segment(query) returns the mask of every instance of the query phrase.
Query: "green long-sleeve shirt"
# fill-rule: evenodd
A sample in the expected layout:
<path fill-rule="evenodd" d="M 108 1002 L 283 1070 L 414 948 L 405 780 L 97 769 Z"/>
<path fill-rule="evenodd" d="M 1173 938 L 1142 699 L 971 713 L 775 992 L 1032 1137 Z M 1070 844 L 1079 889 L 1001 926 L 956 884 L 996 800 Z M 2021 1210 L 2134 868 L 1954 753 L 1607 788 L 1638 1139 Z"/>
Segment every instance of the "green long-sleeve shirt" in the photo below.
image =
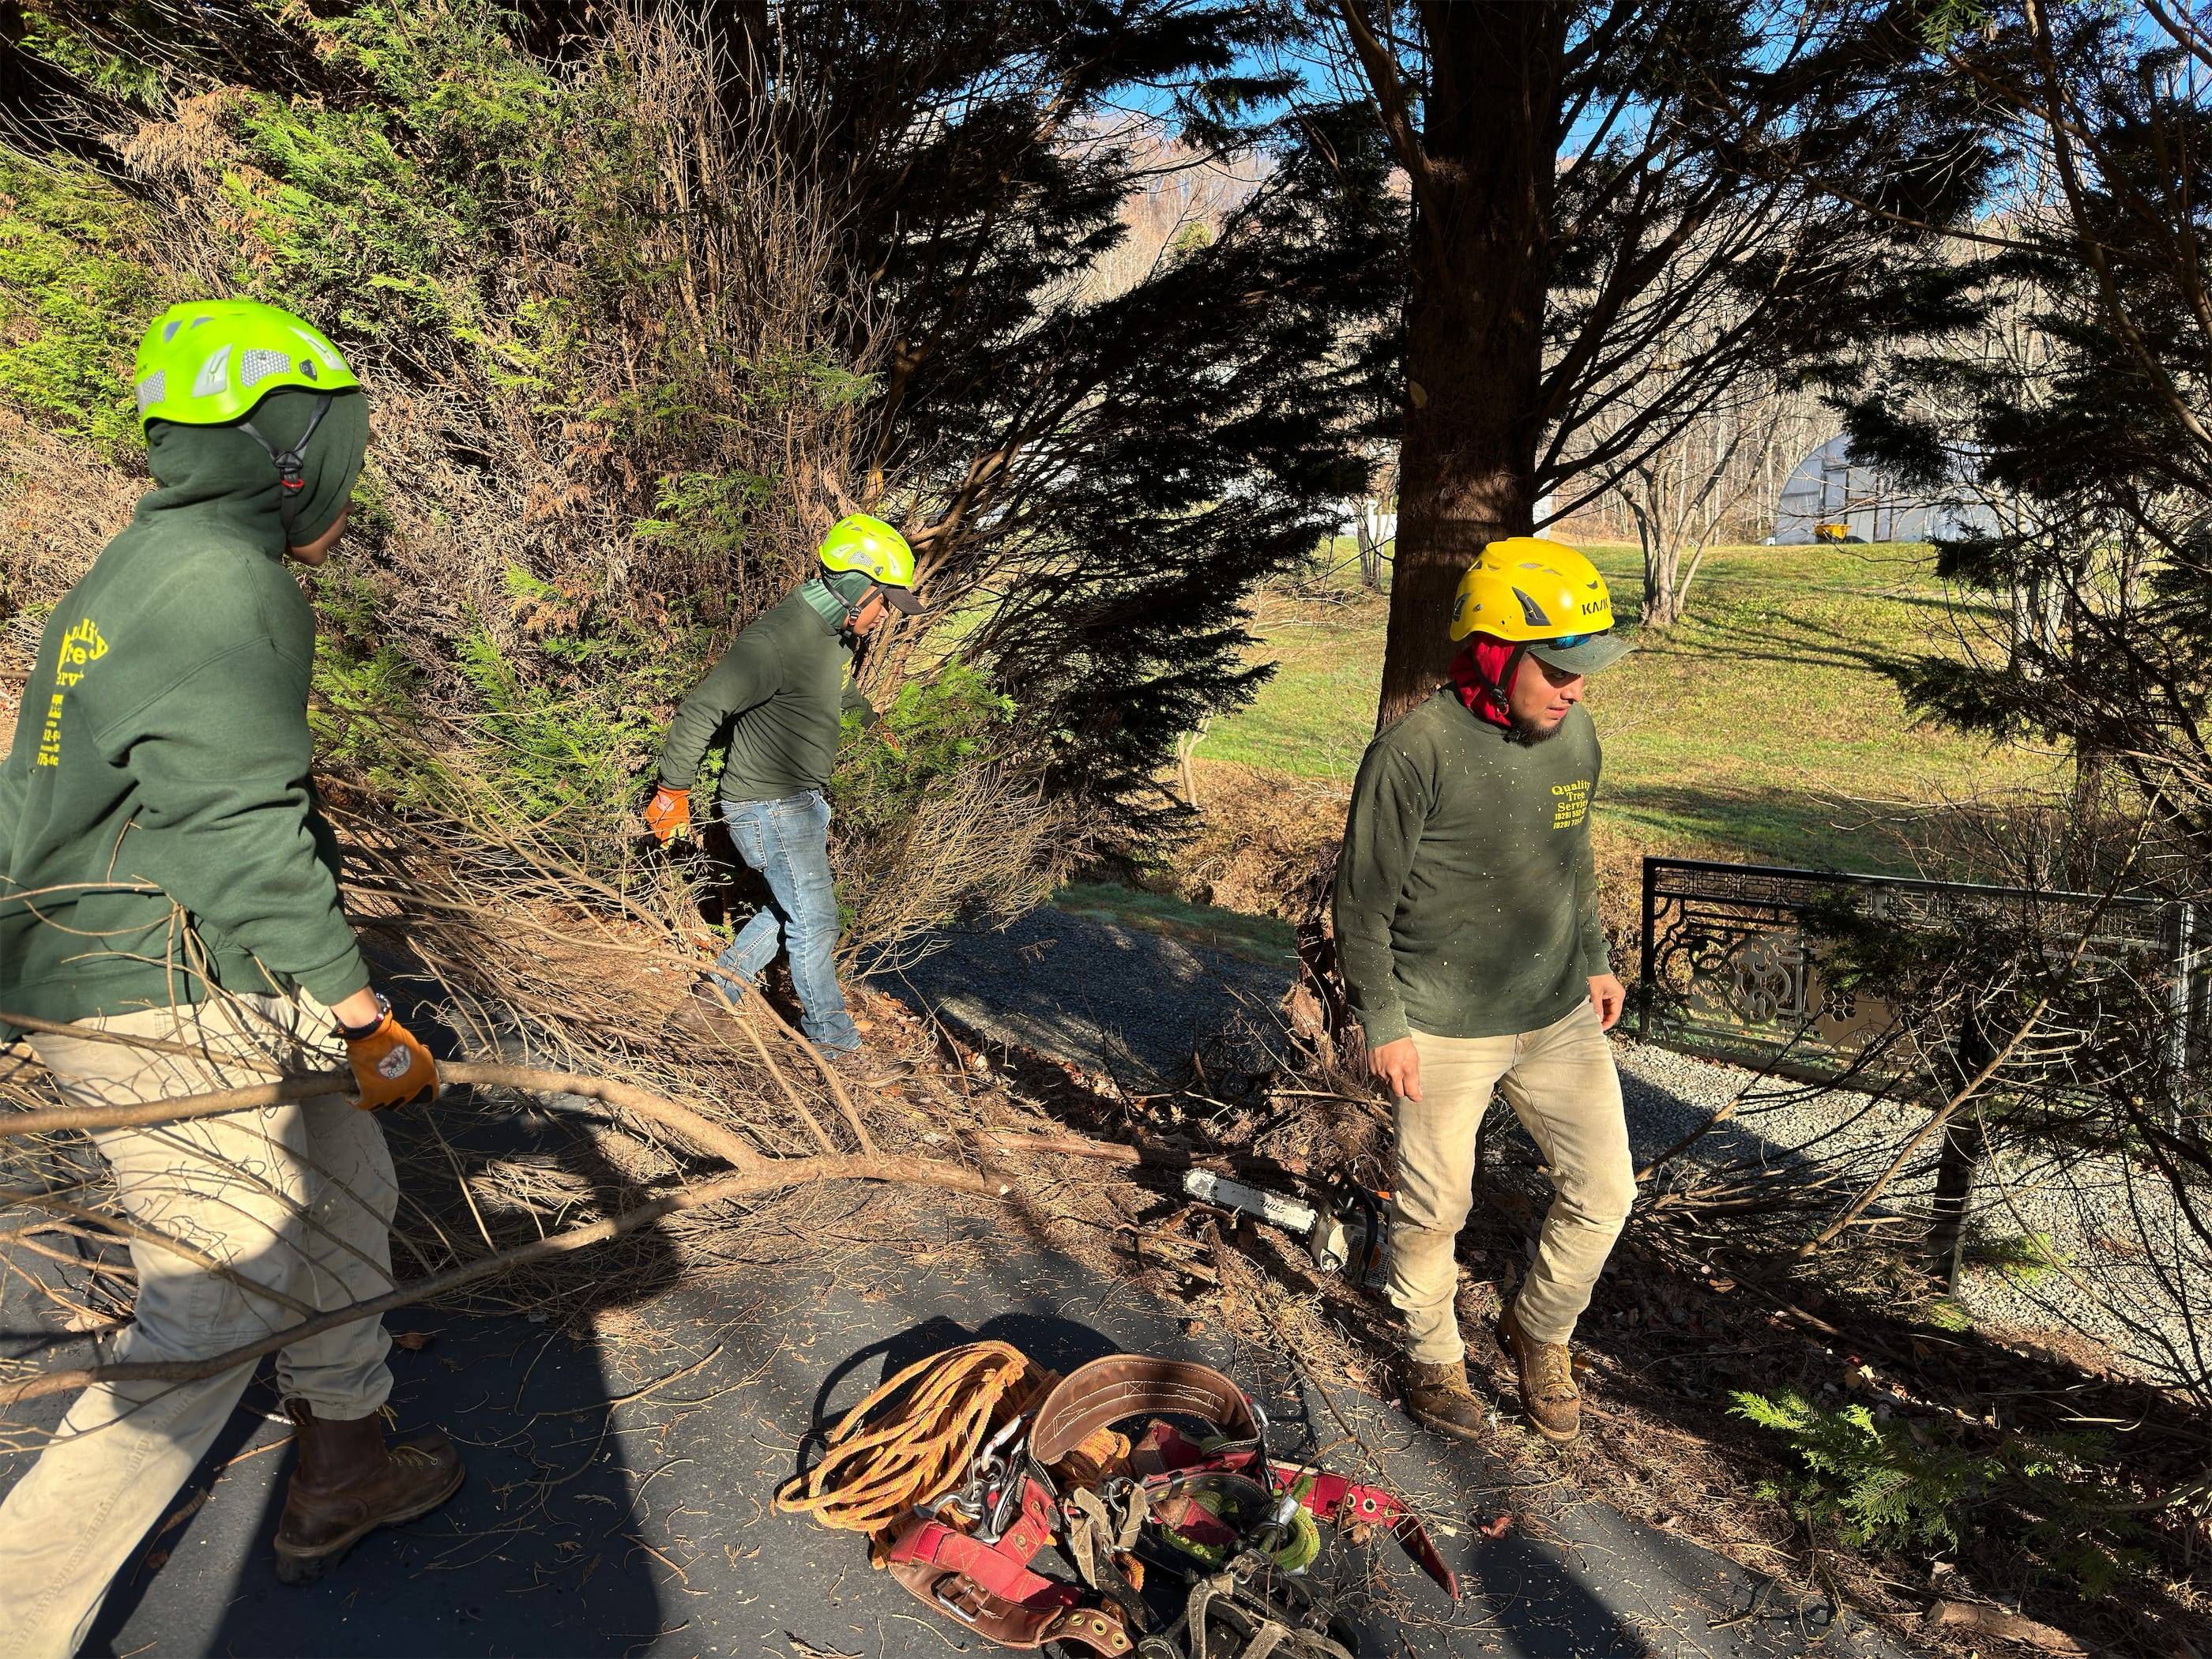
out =
<path fill-rule="evenodd" d="M 808 583 L 750 623 L 678 711 L 663 746 L 658 775 L 663 786 L 691 788 L 707 749 L 726 727 L 729 739 L 719 791 L 721 800 L 736 803 L 776 799 L 826 787 L 835 764 L 844 709 L 860 710 L 864 724 L 872 723 L 876 712 L 848 678 L 853 654 L 837 627 L 842 605 L 814 602 Z"/>
<path fill-rule="evenodd" d="M 1556 736 L 1534 746 L 1510 741 L 1505 732 L 1469 713 L 1448 688 L 1417 707 L 1371 742 L 1357 775 L 1334 892 L 1335 938 L 1352 1009 L 1372 1047 L 1407 1036 L 1409 1029 L 1460 1039 L 1535 1030 L 1562 1018 L 1589 994 L 1588 978 L 1609 971 L 1588 821 L 1601 758 L 1590 716 L 1577 705 Z"/>
<path fill-rule="evenodd" d="M 237 993 L 303 988 L 328 1003 L 362 988 L 368 975 L 339 902 L 337 846 L 314 806 L 306 714 L 315 631 L 308 603 L 283 565 L 276 478 L 264 455 L 239 434 L 170 428 L 156 455 L 157 488 L 48 618 L 0 777 L 0 1009 L 64 1021 L 203 1000 L 213 983 Z M 354 399 L 329 434 L 356 447 L 367 434 Z"/>

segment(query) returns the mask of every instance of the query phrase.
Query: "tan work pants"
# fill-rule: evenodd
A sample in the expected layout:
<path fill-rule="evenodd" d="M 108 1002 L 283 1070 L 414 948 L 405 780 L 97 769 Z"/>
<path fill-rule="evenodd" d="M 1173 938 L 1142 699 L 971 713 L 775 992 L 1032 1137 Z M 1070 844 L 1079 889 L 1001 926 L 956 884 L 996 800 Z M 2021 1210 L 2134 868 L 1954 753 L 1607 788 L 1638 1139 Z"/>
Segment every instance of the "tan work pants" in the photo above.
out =
<path fill-rule="evenodd" d="M 1588 1002 L 1549 1028 L 1517 1035 L 1457 1040 L 1413 1031 L 1422 1100 L 1395 1100 L 1396 1168 L 1389 1243 L 1389 1295 L 1407 1325 L 1407 1354 L 1419 1363 L 1458 1364 L 1465 1352 L 1455 1311 L 1458 1275 L 1454 1246 L 1471 1206 L 1477 1130 L 1494 1086 L 1502 1091 L 1541 1152 L 1557 1194 L 1543 1224 L 1534 1265 L 1516 1294 L 1522 1329 L 1539 1341 L 1567 1342 L 1630 1212 L 1636 1191 L 1620 1084 L 1609 1043 Z"/>
<path fill-rule="evenodd" d="M 100 1356 L 108 1362 L 188 1361 L 216 1356 L 331 1309 L 392 1289 L 388 1231 L 397 1197 L 392 1164 L 375 1119 L 339 1096 L 93 1137 L 115 1176 L 122 1212 L 146 1234 L 130 1242 L 138 1285 L 133 1322 Z M 82 1643 L 118 1570 L 167 1509 L 236 1405 L 253 1369 L 245 1364 L 199 1382 L 98 1384 L 76 1399 L 56 1436 L 0 1506 L 0 1655 L 64 1659 Z M 35 1036 L 31 1041 L 71 1106 L 111 1105 L 176 1097 L 268 1080 L 269 1073 L 235 1062 L 245 1053 L 262 1054 L 296 1073 L 343 1065 L 327 1008 L 264 995 L 83 1022 L 85 1025 L 187 1044 L 209 1057 L 175 1056 L 67 1036 Z M 369 1318 L 292 1345 L 276 1356 L 282 1392 L 329 1419 L 357 1419 L 380 1409 L 391 1389 L 382 1323 Z M 166 1248 L 150 1235 L 179 1242 L 191 1255 Z"/>

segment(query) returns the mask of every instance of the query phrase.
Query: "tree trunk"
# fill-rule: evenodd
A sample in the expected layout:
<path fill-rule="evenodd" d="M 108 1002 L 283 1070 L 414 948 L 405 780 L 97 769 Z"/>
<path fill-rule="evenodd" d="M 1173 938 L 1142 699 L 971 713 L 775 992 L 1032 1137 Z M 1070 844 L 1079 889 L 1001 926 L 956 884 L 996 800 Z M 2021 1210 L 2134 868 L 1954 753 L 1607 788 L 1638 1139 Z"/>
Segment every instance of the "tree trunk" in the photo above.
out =
<path fill-rule="evenodd" d="M 1543 341 L 1567 7 L 1555 0 L 1425 0 L 1419 9 L 1432 73 L 1421 137 L 1428 178 L 1416 197 L 1409 302 L 1407 396 L 1399 483 L 1399 519 L 1377 726 L 1394 720 L 1440 683 L 1455 648 L 1447 631 L 1457 581 L 1490 540 L 1532 532 Z"/>
<path fill-rule="evenodd" d="M 1955 1116 L 1944 1126 L 1930 1212 L 1931 1226 L 1926 1247 L 1931 1267 L 1943 1279 L 1947 1294 L 1956 1294 L 1965 1266 L 1966 1232 L 1974 1181 L 1984 1149 L 1984 1131 L 1978 1104 Z M 1972 1079 L 1996 1056 L 1996 1048 L 1978 1011 L 1969 1010 L 1964 1020 L 1954 1057 L 1955 1086 Z"/>
<path fill-rule="evenodd" d="M 1926 1249 L 1932 1269 L 1942 1279 L 1947 1294 L 1957 1294 L 1965 1266 L 1967 1223 L 1974 1181 L 1984 1152 L 1984 1131 L 1978 1117 L 1964 1113 L 1945 1124 L 1930 1210 L 1931 1225 Z"/>
<path fill-rule="evenodd" d="M 1376 513 L 1371 502 L 1362 501 L 1355 520 L 1358 553 L 1358 574 L 1363 588 L 1370 592 L 1379 592 L 1381 588 L 1381 558 Z"/>
<path fill-rule="evenodd" d="M 1643 500 L 1632 495 L 1626 498 L 1636 526 L 1644 574 L 1638 622 L 1644 626 L 1665 629 L 1674 621 L 1674 599 L 1680 564 L 1680 544 L 1668 527 L 1673 521 L 1662 479 L 1656 466 L 1648 476 L 1641 474 Z"/>

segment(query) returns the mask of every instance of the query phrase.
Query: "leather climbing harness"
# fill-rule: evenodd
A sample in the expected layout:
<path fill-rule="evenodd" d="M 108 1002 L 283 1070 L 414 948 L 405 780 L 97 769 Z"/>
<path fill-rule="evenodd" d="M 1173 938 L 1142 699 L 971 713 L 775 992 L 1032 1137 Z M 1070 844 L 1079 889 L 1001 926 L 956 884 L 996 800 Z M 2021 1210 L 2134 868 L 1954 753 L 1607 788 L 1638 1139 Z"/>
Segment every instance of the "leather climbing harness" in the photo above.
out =
<path fill-rule="evenodd" d="M 1354 1639 L 1300 1576 L 1319 1552 L 1318 1522 L 1389 1531 L 1438 1585 L 1456 1600 L 1459 1585 L 1415 1516 L 1388 1492 L 1268 1455 L 1265 1415 L 1223 1374 L 1205 1366 L 1120 1353 L 1058 1376 L 1002 1343 L 976 1343 L 906 1366 L 836 1424 L 822 1461 L 777 1497 L 778 1508 L 871 1536 L 872 1559 L 920 1599 L 997 1644 L 1026 1650 L 1054 1643 L 1111 1659 L 1355 1659 Z M 1141 1595 L 1147 1568 L 1173 1575 L 1183 1590 L 1180 1616 L 1163 1622 Z M 1055 1548 L 1073 1578 L 1039 1571 L 1039 1559 Z M 1170 1418 L 1204 1424 L 1203 1437 L 1192 1440 Z"/>

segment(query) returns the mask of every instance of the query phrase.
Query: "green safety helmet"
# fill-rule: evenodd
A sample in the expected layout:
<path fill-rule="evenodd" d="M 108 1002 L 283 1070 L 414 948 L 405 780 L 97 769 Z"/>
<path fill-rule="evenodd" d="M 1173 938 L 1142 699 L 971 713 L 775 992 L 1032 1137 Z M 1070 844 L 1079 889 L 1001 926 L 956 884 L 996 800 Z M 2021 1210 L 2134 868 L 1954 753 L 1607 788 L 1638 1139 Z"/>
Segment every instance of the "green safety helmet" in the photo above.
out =
<path fill-rule="evenodd" d="M 197 427 L 239 423 L 270 392 L 289 386 L 324 392 L 360 389 L 360 383 L 328 337 L 293 314 L 273 306 L 246 301 L 204 301 L 173 306 L 155 320 L 140 343 L 133 376 L 141 427 L 155 418 Z"/>
<path fill-rule="evenodd" d="M 916 564 L 911 547 L 896 528 L 881 520 L 864 514 L 852 514 L 836 522 L 819 548 L 819 560 L 825 570 L 834 573 L 853 572 L 867 576 L 890 605 L 908 615 L 917 614 L 922 607 L 911 591 Z"/>
<path fill-rule="evenodd" d="M 331 393 L 360 389 L 360 383 L 329 337 L 290 312 L 251 301 L 201 301 L 173 306 L 155 320 L 139 343 L 133 379 L 142 428 L 156 419 L 191 426 L 235 425 L 268 452 L 283 487 L 283 515 L 288 532 L 292 526 L 304 480 L 306 447 L 330 407 Z M 280 450 L 247 418 L 267 395 L 290 387 L 319 393 L 305 431 L 289 449 Z"/>

